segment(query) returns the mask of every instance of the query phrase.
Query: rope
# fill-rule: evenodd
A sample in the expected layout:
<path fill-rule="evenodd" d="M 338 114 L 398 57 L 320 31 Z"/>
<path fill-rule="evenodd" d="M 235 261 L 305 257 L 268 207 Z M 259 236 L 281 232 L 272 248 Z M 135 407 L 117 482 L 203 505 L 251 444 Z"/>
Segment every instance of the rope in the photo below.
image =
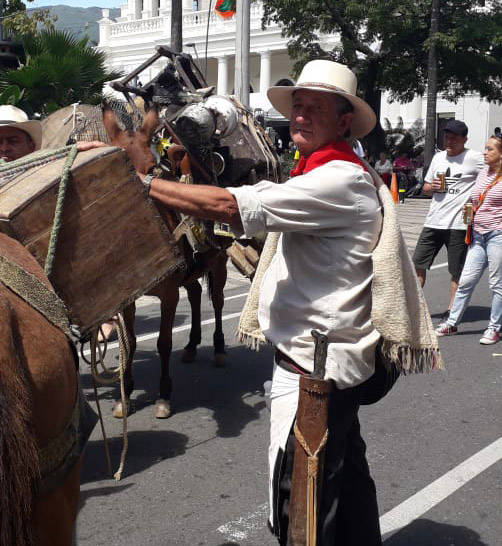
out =
<path fill-rule="evenodd" d="M 75 144 L 69 151 L 68 155 L 63 168 L 60 180 L 56 205 L 54 218 L 50 236 L 44 270 L 48 278 L 51 275 L 54 261 L 58 237 L 61 225 L 64 202 L 69 179 L 70 179 L 70 170 L 78 153 L 77 147 Z"/>
<path fill-rule="evenodd" d="M 104 444 L 105 454 L 108 472 L 111 476 L 112 472 L 111 461 L 108 445 L 108 442 L 102 414 L 100 401 L 98 396 L 96 376 L 94 372 L 96 368 L 96 352 L 99 351 L 100 359 L 103 358 L 98 340 L 98 332 L 93 332 L 90 337 L 91 359 L 89 363 L 91 366 L 91 375 L 93 383 L 93 387 L 98 413 Z M 81 354 L 83 357 L 83 349 L 84 343 L 81 343 Z"/>
<path fill-rule="evenodd" d="M 42 150 L 35 152 L 16 160 L 0 165 L 0 187 L 8 182 L 13 178 L 34 167 L 40 166 L 63 158 L 67 156 L 71 150 L 70 146 L 63 147 L 53 150 Z"/>
<path fill-rule="evenodd" d="M 294 429 L 294 433 L 297 440 L 308 456 L 307 465 L 308 472 L 307 483 L 307 518 L 306 541 L 306 546 L 316 546 L 317 542 L 317 500 L 318 495 L 317 488 L 319 468 L 319 454 L 325 446 L 328 438 L 328 428 L 325 432 L 318 447 L 313 454 L 310 449 L 295 420 Z"/>
<path fill-rule="evenodd" d="M 123 411 L 123 434 L 123 443 L 119 467 L 117 471 L 114 475 L 116 481 L 120 481 L 125 464 L 125 459 L 128 447 L 127 426 L 128 403 L 125 392 L 124 377 L 125 368 L 130 356 L 130 346 L 124 319 L 122 314 L 118 314 L 117 332 L 119 340 L 119 361 L 120 383 L 121 399 Z"/>
<path fill-rule="evenodd" d="M 104 360 L 104 356 L 106 353 L 106 341 L 102 344 L 98 342 L 98 336 L 99 328 L 92 333 L 90 341 L 91 345 L 91 359 L 90 363 L 93 382 L 103 385 L 110 385 L 119 382 L 120 386 L 122 408 L 123 412 L 122 448 L 118 470 L 115 472 L 114 477 L 116 481 L 120 481 L 125 464 L 125 460 L 128 448 L 127 426 L 128 402 L 125 391 L 124 377 L 127 365 L 130 359 L 130 354 L 131 350 L 125 322 L 122 314 L 118 313 L 116 321 L 117 323 L 117 332 L 119 344 L 119 362 L 117 368 L 113 369 L 106 367 Z M 105 451 L 109 460 L 106 437 L 103 424 L 101 426 L 105 443 Z M 95 395 L 99 407 L 97 392 L 95 388 Z M 104 371 L 100 373 L 98 366 Z M 82 342 L 81 355 L 83 352 L 83 344 Z"/>

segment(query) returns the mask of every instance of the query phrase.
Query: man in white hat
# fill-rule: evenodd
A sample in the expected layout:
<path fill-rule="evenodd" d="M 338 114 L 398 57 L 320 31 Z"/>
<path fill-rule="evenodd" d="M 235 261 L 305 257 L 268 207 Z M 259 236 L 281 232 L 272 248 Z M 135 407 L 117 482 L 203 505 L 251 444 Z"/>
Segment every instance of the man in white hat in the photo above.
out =
<path fill-rule="evenodd" d="M 29 120 L 27 114 L 21 109 L 11 105 L 0 105 L 0 159 L 9 162 L 20 158 L 36 150 L 40 149 L 42 141 L 42 127 L 40 122 L 35 120 Z"/>
<path fill-rule="evenodd" d="M 264 335 L 276 348 L 271 397 L 271 434 L 270 457 L 271 481 L 271 527 L 282 545 L 287 543 L 289 479 L 283 473 L 288 467 L 288 442 L 297 407 L 299 376 L 313 371 L 314 345 L 311 330 L 315 329 L 326 335 L 329 341 L 325 378 L 333 381 L 335 386 L 331 399 L 322 496 L 319 513 L 318 546 L 376 546 L 381 544 L 375 486 L 370 476 L 357 415 L 366 382 L 374 374 L 376 348 L 380 338 L 371 320 L 372 253 L 378 239 L 382 223 L 382 215 L 373 179 L 346 139 L 366 136 L 376 124 L 376 117 L 370 106 L 356 96 L 356 77 L 347 67 L 331 61 L 317 60 L 306 64 L 295 86 L 269 88 L 268 96 L 273 106 L 290 120 L 290 135 L 302 156 L 290 179 L 281 185 L 265 180 L 254 185 L 228 189 L 201 185 L 186 185 L 162 180 L 140 173 L 150 197 L 174 209 L 196 217 L 224 222 L 252 237 L 268 232 L 281 233 L 276 253 L 262 281 L 258 309 L 259 324 Z"/>

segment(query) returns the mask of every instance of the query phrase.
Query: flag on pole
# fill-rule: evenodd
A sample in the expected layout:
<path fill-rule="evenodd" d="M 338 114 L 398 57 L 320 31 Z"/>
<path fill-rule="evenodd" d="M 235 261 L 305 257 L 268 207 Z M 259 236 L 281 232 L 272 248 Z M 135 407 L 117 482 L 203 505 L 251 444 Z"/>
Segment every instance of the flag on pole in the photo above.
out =
<path fill-rule="evenodd" d="M 215 10 L 221 17 L 228 18 L 232 17 L 236 11 L 236 0 L 217 0 L 216 7 L 215 5 Z"/>

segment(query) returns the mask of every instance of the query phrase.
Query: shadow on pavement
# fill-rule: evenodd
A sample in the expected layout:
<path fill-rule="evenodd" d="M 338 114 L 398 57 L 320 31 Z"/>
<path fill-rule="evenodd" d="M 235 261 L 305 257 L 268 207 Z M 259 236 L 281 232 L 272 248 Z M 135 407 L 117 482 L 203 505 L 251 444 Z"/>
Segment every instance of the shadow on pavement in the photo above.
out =
<path fill-rule="evenodd" d="M 418 519 L 384 541 L 384 546 L 488 546 L 485 542 L 481 541 L 479 534 L 466 526 L 456 526 L 439 523 L 425 519 Z"/>
<path fill-rule="evenodd" d="M 128 432 L 128 449 L 126 457 L 126 463 L 123 478 L 130 477 L 147 469 L 163 460 L 175 457 L 184 454 L 189 439 L 186 435 L 171 431 L 151 431 L 132 431 Z M 81 474 L 81 485 L 91 482 L 110 479 L 110 484 L 115 483 L 112 476 L 108 476 L 103 441 L 99 439 L 88 443 L 84 451 L 83 466 Z M 122 447 L 122 436 L 108 438 L 108 443 L 113 473 L 118 469 Z M 101 461 L 97 466 L 94 461 Z M 93 466 L 89 464 L 93 460 Z M 107 489 L 116 490 L 112 487 Z M 83 492 L 84 497 L 87 492 Z"/>
<path fill-rule="evenodd" d="M 213 347 L 203 346 L 199 348 L 195 363 L 182 363 L 180 359 L 182 351 L 173 351 L 171 357 L 170 372 L 173 386 L 171 405 L 173 412 L 178 414 L 188 412 L 197 408 L 206 408 L 212 411 L 217 425 L 217 437 L 236 437 L 251 422 L 257 420 L 266 406 L 264 396 L 263 383 L 272 377 L 272 349 L 264 348 L 258 353 L 242 347 L 227 348 L 226 365 L 223 369 L 213 366 Z M 133 367 L 133 375 L 136 389 L 131 398 L 131 415 L 144 410 L 152 412 L 159 390 L 160 362 L 155 351 L 137 350 L 135 356 Z M 87 369 L 81 368 L 81 384 L 93 406 L 94 395 L 88 366 Z M 111 400 L 121 398 L 118 389 L 109 387 L 99 387 L 98 391 L 100 400 Z"/>

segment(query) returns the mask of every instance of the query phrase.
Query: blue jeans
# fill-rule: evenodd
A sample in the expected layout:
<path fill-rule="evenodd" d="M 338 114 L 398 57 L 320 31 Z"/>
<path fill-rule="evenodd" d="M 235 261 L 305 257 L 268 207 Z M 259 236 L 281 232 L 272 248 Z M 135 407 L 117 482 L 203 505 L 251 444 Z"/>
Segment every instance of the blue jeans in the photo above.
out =
<path fill-rule="evenodd" d="M 473 231 L 472 243 L 469 248 L 464 266 L 447 323 L 452 326 L 457 325 L 461 320 L 464 313 L 467 308 L 474 289 L 487 266 L 489 270 L 489 286 L 493 294 L 490 318 L 488 327 L 500 331 L 502 326 L 502 230 L 497 230 L 483 234 Z"/>

